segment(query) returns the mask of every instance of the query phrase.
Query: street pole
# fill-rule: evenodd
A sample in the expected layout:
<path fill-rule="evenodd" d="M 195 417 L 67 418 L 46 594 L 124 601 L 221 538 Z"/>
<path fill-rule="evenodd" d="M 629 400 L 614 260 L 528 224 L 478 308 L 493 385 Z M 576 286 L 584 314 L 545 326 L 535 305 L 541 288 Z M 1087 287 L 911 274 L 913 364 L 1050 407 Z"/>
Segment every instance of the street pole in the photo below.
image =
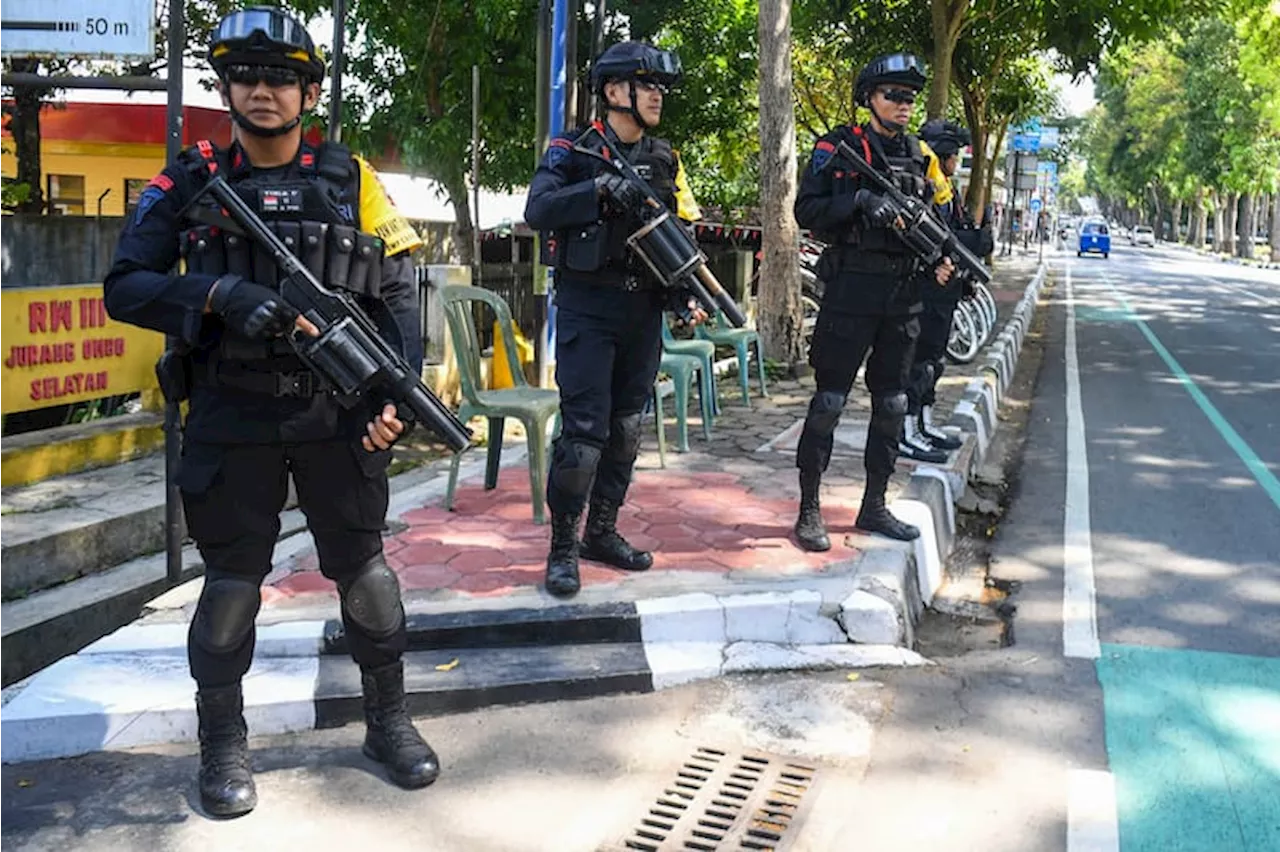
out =
<path fill-rule="evenodd" d="M 166 571 L 168 582 L 174 585 L 180 581 L 183 569 L 182 550 L 184 524 L 180 491 L 176 482 L 182 447 L 181 414 L 178 401 L 166 401 L 163 427 L 165 440 L 165 537 Z M 171 166 L 175 164 L 182 150 L 183 136 L 183 82 L 182 59 L 185 42 L 184 2 L 173 0 L 169 4 L 169 14 L 167 52 L 166 161 Z M 173 349 L 177 343 L 176 338 L 170 337 L 166 339 L 166 348 Z"/>
<path fill-rule="evenodd" d="M 341 142 L 342 77 L 344 70 L 345 48 L 345 22 L 346 0 L 334 0 L 333 9 L 334 30 L 330 90 L 328 140 L 332 142 Z"/>
<path fill-rule="evenodd" d="M 539 0 L 538 11 L 536 53 L 535 104 L 535 169 L 548 143 L 549 81 L 549 65 L 551 38 L 551 0 Z M 543 386 L 547 362 L 547 269 L 540 263 L 542 234 L 534 234 L 532 266 L 533 271 L 532 290 L 534 297 L 534 346 L 536 381 L 539 386 Z"/>
<path fill-rule="evenodd" d="M 473 260 L 473 286 L 481 286 L 481 256 L 480 207 L 480 153 L 479 120 L 480 75 L 478 65 L 472 65 L 472 144 L 473 224 L 472 240 Z"/>

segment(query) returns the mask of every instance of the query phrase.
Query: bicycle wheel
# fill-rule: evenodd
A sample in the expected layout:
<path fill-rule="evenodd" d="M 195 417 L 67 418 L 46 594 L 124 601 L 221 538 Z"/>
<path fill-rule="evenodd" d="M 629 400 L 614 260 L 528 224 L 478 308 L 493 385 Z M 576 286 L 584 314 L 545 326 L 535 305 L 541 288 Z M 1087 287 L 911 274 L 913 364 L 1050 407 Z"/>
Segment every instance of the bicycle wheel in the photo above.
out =
<path fill-rule="evenodd" d="M 961 301 L 955 310 L 950 334 L 947 345 L 947 354 L 955 363 L 968 363 L 974 359 L 982 344 L 975 322 L 974 311 L 965 303 Z"/>
<path fill-rule="evenodd" d="M 994 298 L 989 288 L 979 282 L 974 290 L 976 290 L 974 302 L 978 304 L 982 310 L 990 327 L 994 328 L 997 322 L 998 313 Z"/>

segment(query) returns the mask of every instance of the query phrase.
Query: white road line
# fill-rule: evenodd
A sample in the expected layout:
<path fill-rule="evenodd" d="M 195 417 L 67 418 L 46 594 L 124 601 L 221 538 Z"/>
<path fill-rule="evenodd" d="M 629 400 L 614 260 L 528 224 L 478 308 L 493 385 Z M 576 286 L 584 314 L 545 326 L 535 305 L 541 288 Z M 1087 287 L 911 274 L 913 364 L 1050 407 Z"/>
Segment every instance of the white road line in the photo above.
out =
<path fill-rule="evenodd" d="M 1209 279 L 1229 290 L 1238 293 L 1242 293 L 1257 300 L 1262 303 L 1261 307 L 1268 308 L 1273 308 L 1280 304 L 1280 300 L 1275 297 L 1270 297 L 1264 296 L 1236 283 L 1234 279 L 1227 279 L 1214 277 Z"/>
<path fill-rule="evenodd" d="M 1067 852 L 1119 852 L 1118 824 L 1116 806 L 1114 777 L 1109 771 L 1073 769 L 1068 771 L 1068 799 Z"/>
<path fill-rule="evenodd" d="M 1066 265 L 1065 287 L 1067 312 L 1065 341 L 1067 440 L 1067 479 L 1064 509 L 1063 559 L 1064 571 L 1063 614 L 1063 647 L 1065 657 L 1096 659 L 1100 654 L 1096 617 L 1096 596 L 1090 524 L 1089 477 L 1085 428 L 1081 398 L 1075 322 L 1075 306 L 1071 275 L 1071 264 L 1069 260 Z"/>

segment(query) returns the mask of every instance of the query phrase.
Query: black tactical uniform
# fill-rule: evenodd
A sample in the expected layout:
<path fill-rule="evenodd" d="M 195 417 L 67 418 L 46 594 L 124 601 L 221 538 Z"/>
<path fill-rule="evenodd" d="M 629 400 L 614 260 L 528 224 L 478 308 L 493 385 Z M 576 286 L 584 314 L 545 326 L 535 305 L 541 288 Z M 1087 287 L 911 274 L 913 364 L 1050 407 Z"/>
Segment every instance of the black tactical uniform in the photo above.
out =
<path fill-rule="evenodd" d="M 398 580 L 383 558 L 381 536 L 388 507 L 387 451 L 368 452 L 360 445 L 367 425 L 382 409 L 378 399 L 367 409 L 343 409 L 303 364 L 279 332 L 292 327 L 293 312 L 277 297 L 278 270 L 270 255 L 240 236 L 181 214 L 212 172 L 222 176 L 324 283 L 353 293 L 387 339 L 419 370 L 422 362 L 417 293 L 409 251 L 421 243 L 386 197 L 372 170 L 341 145 L 300 146 L 293 162 L 267 170 L 254 167 L 239 143 L 224 151 L 202 141 L 150 182 L 122 236 L 104 285 L 106 308 L 114 318 L 167 333 L 180 340 L 180 356 L 167 355 L 162 368 L 168 393 L 190 397 L 179 480 L 188 528 L 205 562 L 205 582 L 189 634 L 189 661 L 196 682 L 202 752 L 201 787 L 206 810 L 219 815 L 244 814 L 257 803 L 244 740 L 241 681 L 252 661 L 261 580 L 269 573 L 290 474 L 316 544 L 322 574 L 338 583 L 348 644 L 363 673 L 369 733 L 365 753 L 389 764 L 393 779 L 404 786 L 425 786 L 438 772 L 436 756 L 417 734 L 404 709 L 402 662 L 406 633 Z M 324 68 L 301 24 L 278 10 L 257 8 L 230 14 L 215 31 L 210 53 L 225 86 L 259 77 L 280 86 L 279 69 L 296 71 L 292 85 L 322 80 Z M 232 108 L 240 132 L 277 137 L 281 130 L 259 128 Z"/>
<path fill-rule="evenodd" d="M 641 414 L 650 396 L 661 356 L 661 324 L 669 299 L 649 270 L 626 246 L 626 237 L 640 227 L 641 190 L 626 183 L 602 158 L 625 157 L 671 212 L 695 219 L 678 158 L 668 142 L 645 135 L 632 145 L 621 142 L 607 122 L 599 122 L 553 139 L 531 182 L 525 214 L 528 224 L 542 232 L 547 263 L 555 268 L 556 332 L 556 378 L 561 397 L 562 428 L 551 459 L 547 490 L 552 529 L 546 588 L 555 595 L 569 596 L 579 591 L 577 524 L 589 497 L 590 509 L 580 555 L 625 570 L 646 570 L 652 563 L 652 555 L 632 548 L 616 531 L 617 514 L 627 492 L 640 442 Z M 644 127 L 636 104 L 637 79 L 644 78 L 665 87 L 676 83 L 679 73 L 678 59 L 646 45 L 628 42 L 609 47 L 592 68 L 592 84 L 600 95 L 606 82 L 620 78 L 632 82 L 632 116 Z"/>
<path fill-rule="evenodd" d="M 795 209 L 797 222 L 830 245 L 819 260 L 818 273 L 826 287 L 809 354 L 817 385 L 796 451 L 802 495 L 796 534 L 801 545 L 810 550 L 827 550 L 830 545 L 819 510 L 819 482 L 830 461 L 835 430 L 858 370 L 867 357 L 866 382 L 873 400 L 865 452 L 867 484 L 856 526 L 902 539 L 917 538 L 919 530 L 894 518 L 884 505 L 885 489 L 895 467 L 900 429 L 907 409 L 906 388 L 921 307 L 921 271 L 915 257 L 895 233 L 885 199 L 864 187 L 852 167 L 836 150 L 842 140 L 878 170 L 891 176 L 905 193 L 933 201 L 934 193 L 928 177 L 937 171 L 936 162 L 915 137 L 900 131 L 892 137 L 879 134 L 870 124 L 838 128 L 819 140 L 800 184 Z M 866 105 L 871 88 L 896 82 L 920 90 L 926 80 L 915 57 L 895 55 L 876 59 L 858 76 L 857 87 L 860 102 Z"/>
<path fill-rule="evenodd" d="M 960 440 L 937 429 L 932 423 L 932 408 L 935 402 L 935 387 L 945 369 L 946 348 L 956 308 L 960 300 L 973 292 L 973 282 L 962 272 L 958 272 L 944 287 L 925 285 L 924 304 L 920 319 L 920 334 L 917 342 L 908 389 L 909 415 L 904 426 L 903 454 L 925 461 L 942 462 L 946 459 L 945 451 L 957 449 L 961 444 Z M 986 258 L 994 248 L 989 220 L 980 228 L 959 196 L 954 194 L 950 200 L 937 206 L 938 214 L 956 236 L 957 240 L 979 258 Z M 971 143 L 968 129 L 954 123 L 939 119 L 925 123 L 920 130 L 920 138 L 944 161 Z"/>

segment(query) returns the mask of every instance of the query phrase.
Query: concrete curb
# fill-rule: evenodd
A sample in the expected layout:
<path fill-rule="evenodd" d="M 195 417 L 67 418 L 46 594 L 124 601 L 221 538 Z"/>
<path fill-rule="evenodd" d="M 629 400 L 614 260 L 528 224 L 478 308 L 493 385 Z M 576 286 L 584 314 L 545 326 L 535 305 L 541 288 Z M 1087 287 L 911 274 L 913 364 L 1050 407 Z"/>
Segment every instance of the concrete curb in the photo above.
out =
<path fill-rule="evenodd" d="M 791 668 L 923 665 L 927 661 L 899 644 L 910 639 L 915 617 L 907 602 L 918 595 L 900 552 L 874 550 L 865 569 L 818 590 L 769 591 L 727 595 L 696 593 L 648 599 L 629 604 L 560 607 L 577 610 L 576 625 L 558 642 L 523 642 L 539 632 L 538 616 L 527 610 L 504 623 L 515 628 L 507 644 L 410 650 L 405 657 L 411 708 L 415 714 L 438 714 L 485 706 L 659 689 L 726 673 Z M 4 692 L 0 761 L 11 763 L 196 739 L 196 718 L 186 657 L 186 623 L 131 624 Z M 343 724 L 359 717 L 359 672 L 333 641 L 333 620 L 304 620 L 259 626 L 254 664 L 245 680 L 245 716 L 255 735 L 292 732 Z M 458 612 L 434 619 L 411 618 L 419 630 L 461 629 Z M 843 624 L 864 626 L 861 635 L 886 642 L 852 644 Z M 477 611 L 470 620 L 489 631 L 496 613 Z M 867 613 L 889 609 L 888 619 L 862 625 Z M 568 624 L 575 620 L 544 613 L 542 623 Z"/>
<path fill-rule="evenodd" d="M 1018 359 L 1037 306 L 1038 299 L 1047 278 L 1048 266 L 1042 263 L 986 357 L 979 378 L 971 381 L 953 412 L 949 426 L 973 437 L 977 447 L 970 459 L 970 469 L 962 472 L 966 483 L 969 474 L 984 464 L 998 424 L 998 411 L 1016 370 Z M 956 527 L 955 504 L 963 495 L 963 491 L 951 487 L 954 480 L 943 468 L 920 466 L 913 471 L 906 489 L 891 508 L 901 518 L 920 527 L 922 534 L 912 545 L 921 605 L 929 605 L 944 580 L 946 559 L 954 541 Z"/>

